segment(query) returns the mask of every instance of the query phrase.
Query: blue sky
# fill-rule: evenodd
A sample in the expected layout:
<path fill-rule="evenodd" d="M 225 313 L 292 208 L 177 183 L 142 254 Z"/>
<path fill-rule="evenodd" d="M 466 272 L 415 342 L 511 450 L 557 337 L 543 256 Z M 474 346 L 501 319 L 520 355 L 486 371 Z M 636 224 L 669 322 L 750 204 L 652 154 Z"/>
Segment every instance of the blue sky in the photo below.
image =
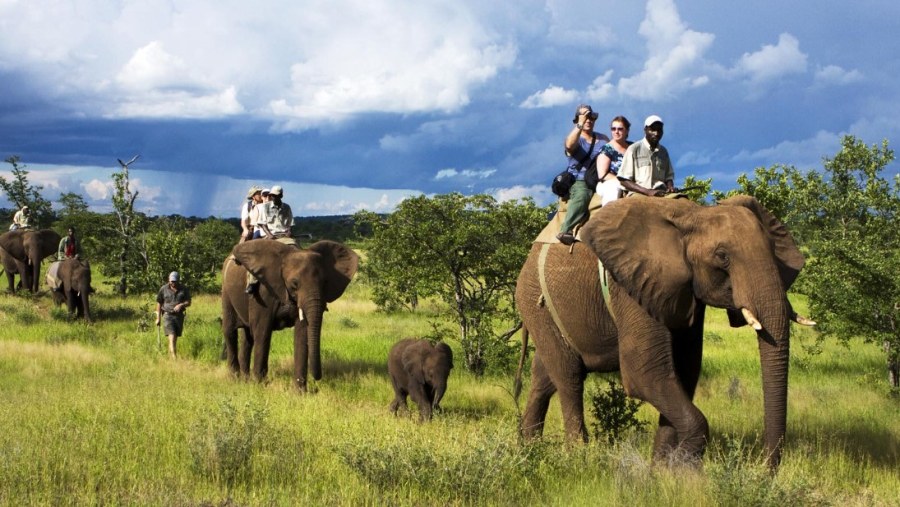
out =
<path fill-rule="evenodd" d="M 140 210 L 153 214 L 235 216 L 248 186 L 281 184 L 296 215 L 350 214 L 360 209 L 387 212 L 406 196 L 452 192 L 494 194 L 499 200 L 531 195 L 541 204 L 551 203 L 550 180 L 564 165 L 562 143 L 576 106 L 585 101 L 600 113 L 602 132 L 614 115 L 624 114 L 634 125 L 630 139 L 640 139 L 643 117 L 658 113 L 666 123 L 664 141 L 675 163 L 677 186 L 689 175 L 713 179 L 715 189 L 733 189 L 738 174 L 777 163 L 821 169 L 821 157 L 836 154 L 842 134 L 854 134 L 868 144 L 900 140 L 900 50 L 900 2 L 862 0 L 852 4 L 804 0 L 737 2 L 706 0 L 593 1 L 265 0 L 118 0 L 0 0 L 0 156 L 19 155 L 46 197 L 55 200 L 61 192 L 78 192 L 96 211 L 108 211 L 116 160 L 141 155 L 131 168 Z M 2 164 L 0 175 L 9 176 L 10 165 Z"/>

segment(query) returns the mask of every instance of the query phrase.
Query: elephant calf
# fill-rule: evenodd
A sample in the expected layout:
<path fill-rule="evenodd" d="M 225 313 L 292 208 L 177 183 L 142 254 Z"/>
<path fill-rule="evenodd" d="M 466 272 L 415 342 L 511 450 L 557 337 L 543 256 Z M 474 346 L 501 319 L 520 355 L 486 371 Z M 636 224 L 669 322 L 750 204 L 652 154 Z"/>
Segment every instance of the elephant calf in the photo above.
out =
<path fill-rule="evenodd" d="M 388 361 L 388 370 L 392 381 L 395 397 L 390 406 L 391 412 L 396 413 L 401 404 L 405 409 L 407 394 L 417 404 L 420 414 L 420 421 L 431 420 L 433 410 L 438 410 L 440 402 L 447 388 L 447 380 L 453 367 L 452 350 L 445 342 L 432 345 L 428 340 L 408 338 L 396 343 L 390 350 Z"/>

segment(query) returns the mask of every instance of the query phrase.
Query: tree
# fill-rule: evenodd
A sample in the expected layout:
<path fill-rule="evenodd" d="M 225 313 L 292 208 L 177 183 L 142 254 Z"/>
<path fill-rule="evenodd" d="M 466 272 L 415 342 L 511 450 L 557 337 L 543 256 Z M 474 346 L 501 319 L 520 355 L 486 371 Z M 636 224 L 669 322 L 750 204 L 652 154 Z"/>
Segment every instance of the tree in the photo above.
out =
<path fill-rule="evenodd" d="M 117 291 L 123 298 L 128 292 L 129 257 L 133 257 L 136 253 L 132 251 L 135 241 L 135 237 L 140 228 L 140 216 L 134 211 L 134 203 L 140 191 L 132 191 L 130 186 L 129 165 L 137 159 L 137 155 L 126 163 L 118 160 L 122 170 L 112 174 L 115 190 L 112 197 L 113 207 L 117 221 L 115 229 L 115 237 L 110 239 L 118 248 L 118 271 L 119 281 L 117 285 Z"/>
<path fill-rule="evenodd" d="M 516 278 L 534 238 L 546 223 L 547 209 L 536 206 L 531 199 L 498 203 L 489 195 L 465 196 L 453 193 L 431 197 L 421 196 L 404 200 L 392 214 L 384 218 L 369 212 L 359 212 L 353 217 L 360 228 L 371 228 L 372 236 L 366 246 L 368 256 L 362 270 L 372 283 L 374 300 L 380 309 L 390 311 L 411 307 L 418 298 L 437 297 L 457 324 L 466 368 L 481 375 L 497 357 L 509 354 L 508 340 L 522 325 L 515 314 L 514 295 Z M 495 332 L 502 325 L 503 332 Z"/>
<path fill-rule="evenodd" d="M 28 179 L 29 171 L 25 170 L 25 165 L 20 163 L 20 157 L 15 155 L 4 160 L 11 165 L 12 180 L 8 181 L 0 175 L 0 187 L 7 195 L 8 200 L 13 204 L 16 211 L 27 205 L 32 213 L 32 226 L 36 229 L 48 226 L 52 220 L 53 214 L 51 203 L 43 197 L 40 192 L 44 187 L 31 185 Z"/>
<path fill-rule="evenodd" d="M 896 389 L 900 380 L 900 279 L 900 234 L 896 233 L 900 209 L 900 175 L 895 175 L 893 185 L 880 175 L 895 158 L 886 141 L 869 147 L 853 136 L 844 136 L 840 152 L 833 158 L 824 158 L 824 174 L 812 171 L 804 175 L 792 167 L 774 166 L 767 170 L 758 168 L 753 179 L 741 175 L 738 182 L 743 192 L 754 196 L 785 223 L 809 254 L 807 265 L 795 286 L 797 290 L 808 295 L 812 314 L 817 322 L 822 337 L 832 336 L 845 343 L 855 336 L 882 345 L 887 356 L 888 378 L 891 386 Z"/>
<path fill-rule="evenodd" d="M 708 205 L 707 198 L 711 191 L 712 179 L 700 180 L 696 179 L 693 175 L 690 175 L 685 178 L 683 188 L 685 189 L 682 193 L 686 195 L 689 199 L 702 205 Z"/>

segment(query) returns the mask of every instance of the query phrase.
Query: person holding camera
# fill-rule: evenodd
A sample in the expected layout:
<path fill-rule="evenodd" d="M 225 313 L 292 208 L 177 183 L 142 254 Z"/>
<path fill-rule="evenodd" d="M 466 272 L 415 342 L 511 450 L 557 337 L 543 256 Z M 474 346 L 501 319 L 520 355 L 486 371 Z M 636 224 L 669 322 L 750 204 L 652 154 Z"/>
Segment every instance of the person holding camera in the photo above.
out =
<path fill-rule="evenodd" d="M 568 172 L 575 177 L 575 181 L 570 188 L 566 215 L 557 238 L 562 244 L 571 245 L 576 240 L 572 229 L 586 218 L 589 204 L 594 192 L 588 188 L 584 180 L 588 168 L 600 153 L 602 148 L 610 140 L 605 134 L 593 132 L 594 123 L 598 116 L 592 109 L 590 105 L 580 104 L 576 109 L 575 116 L 572 121 L 575 125 L 565 139 L 565 153 L 568 158 Z"/>

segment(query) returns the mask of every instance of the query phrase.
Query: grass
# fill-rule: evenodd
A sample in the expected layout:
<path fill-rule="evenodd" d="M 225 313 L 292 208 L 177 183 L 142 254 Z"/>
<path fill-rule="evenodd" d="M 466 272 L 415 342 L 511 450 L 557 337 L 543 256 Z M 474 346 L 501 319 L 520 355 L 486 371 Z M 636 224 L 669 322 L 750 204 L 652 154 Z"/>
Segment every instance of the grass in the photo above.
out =
<path fill-rule="evenodd" d="M 593 441 L 587 445 L 564 444 L 558 402 L 551 404 L 544 440 L 523 444 L 516 431 L 520 409 L 510 397 L 512 376 L 474 377 L 458 367 L 452 371 L 443 413 L 429 424 L 418 424 L 415 410 L 394 418 L 387 409 L 393 395 L 385 366 L 388 349 L 399 338 L 427 334 L 437 310 L 426 305 L 418 314 L 388 315 L 374 311 L 367 287 L 354 282 L 343 298 L 328 306 L 323 332 L 323 379 L 313 385 L 315 394 L 300 395 L 290 386 L 292 337 L 287 330 L 275 333 L 268 381 L 261 384 L 233 379 L 220 360 L 219 298 L 214 295 L 195 296 L 179 346 L 180 360 L 169 360 L 151 322 L 152 297 L 119 299 L 102 288 L 92 302 L 95 324 L 73 322 L 44 295 L 0 295 L 0 470 L 0 505 L 489 505 L 896 505 L 900 482 L 900 404 L 884 383 L 882 354 L 877 347 L 855 342 L 850 349 L 827 343 L 823 355 L 808 354 L 815 337 L 812 331 L 794 329 L 787 440 L 781 470 L 771 477 L 760 458 L 762 423 L 759 363 L 755 337 L 749 329 L 730 329 L 722 311 L 708 311 L 704 369 L 695 401 L 711 422 L 711 442 L 700 471 L 650 465 L 651 433 L 635 433 L 614 445 Z M 656 411 L 643 404 L 637 417 L 655 427 Z M 587 391 L 607 385 L 604 377 L 591 376 Z"/>

